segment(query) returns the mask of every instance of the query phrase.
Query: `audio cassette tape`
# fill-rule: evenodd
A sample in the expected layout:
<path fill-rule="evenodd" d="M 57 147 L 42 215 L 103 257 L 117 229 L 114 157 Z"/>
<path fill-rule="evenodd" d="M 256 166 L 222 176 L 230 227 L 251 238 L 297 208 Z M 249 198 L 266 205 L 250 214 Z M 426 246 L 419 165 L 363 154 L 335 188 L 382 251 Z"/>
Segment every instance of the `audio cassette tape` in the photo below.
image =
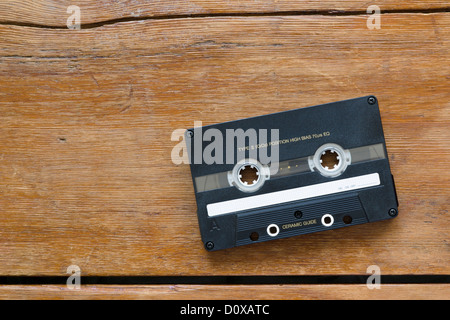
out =
<path fill-rule="evenodd" d="M 394 218 L 398 212 L 398 201 L 389 163 L 377 98 L 369 96 L 212 125 L 195 127 L 186 131 L 185 137 L 197 205 L 197 213 L 201 236 L 206 250 L 211 251 L 371 222 Z"/>

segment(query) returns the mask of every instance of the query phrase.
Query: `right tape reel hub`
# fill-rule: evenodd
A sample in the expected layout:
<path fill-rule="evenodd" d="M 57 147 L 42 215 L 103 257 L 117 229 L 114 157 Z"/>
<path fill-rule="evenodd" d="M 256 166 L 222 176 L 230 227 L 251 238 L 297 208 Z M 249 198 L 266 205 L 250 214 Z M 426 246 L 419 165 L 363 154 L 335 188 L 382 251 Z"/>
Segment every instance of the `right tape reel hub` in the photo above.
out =
<path fill-rule="evenodd" d="M 336 144 L 330 143 L 321 146 L 317 150 L 309 164 L 312 170 L 317 170 L 321 174 L 326 177 L 336 177 L 340 175 L 345 171 L 347 167 L 351 162 L 351 156 L 349 151 L 344 149 L 340 146 Z"/>

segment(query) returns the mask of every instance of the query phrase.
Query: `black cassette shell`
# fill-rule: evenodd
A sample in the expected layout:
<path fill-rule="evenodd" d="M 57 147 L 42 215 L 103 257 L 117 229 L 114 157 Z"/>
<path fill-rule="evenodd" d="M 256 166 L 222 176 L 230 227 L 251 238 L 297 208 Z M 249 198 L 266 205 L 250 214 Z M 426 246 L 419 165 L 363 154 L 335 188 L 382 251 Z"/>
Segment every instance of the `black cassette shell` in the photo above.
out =
<path fill-rule="evenodd" d="M 292 110 L 234 121 L 189 129 L 185 137 L 196 198 L 198 219 L 202 240 L 207 250 L 211 251 L 260 242 L 392 218 L 396 216 L 398 211 L 398 203 L 389 163 L 377 99 L 373 95 L 359 98 Z M 338 177 L 327 177 L 312 169 L 307 171 L 270 178 L 255 192 L 243 192 L 232 184 L 213 190 L 200 190 L 196 185 L 197 178 L 223 173 L 232 172 L 239 160 L 236 151 L 233 160 L 227 158 L 227 132 L 254 130 L 258 133 L 267 133 L 266 142 L 266 153 L 272 155 L 274 140 L 271 133 L 277 131 L 278 163 L 287 163 L 291 160 L 311 158 L 322 145 L 335 144 L 346 150 L 354 150 L 367 146 L 379 146 L 384 157 L 351 163 Z M 377 178 L 377 184 L 366 187 L 339 191 L 298 199 L 294 198 L 274 204 L 264 204 L 260 207 L 242 208 L 238 205 L 248 200 L 257 201 L 256 195 L 266 195 L 276 197 L 286 190 L 303 192 L 302 187 L 316 186 L 320 189 L 327 187 L 331 181 L 352 181 L 356 179 L 362 180 L 366 177 Z M 211 138 L 204 139 L 203 134 L 212 128 L 216 134 L 221 134 L 223 138 L 222 148 L 223 160 L 211 164 L 199 155 L 211 142 Z M 208 205 L 214 204 L 217 208 L 231 201 L 238 203 L 235 210 L 221 214 L 208 212 Z M 244 159 L 250 155 L 249 141 L 246 141 L 248 149 L 245 153 Z M 256 160 L 260 162 L 260 154 L 256 153 Z M 300 219 L 296 217 L 296 212 L 301 212 Z M 235 199 L 246 199 L 241 201 Z"/>

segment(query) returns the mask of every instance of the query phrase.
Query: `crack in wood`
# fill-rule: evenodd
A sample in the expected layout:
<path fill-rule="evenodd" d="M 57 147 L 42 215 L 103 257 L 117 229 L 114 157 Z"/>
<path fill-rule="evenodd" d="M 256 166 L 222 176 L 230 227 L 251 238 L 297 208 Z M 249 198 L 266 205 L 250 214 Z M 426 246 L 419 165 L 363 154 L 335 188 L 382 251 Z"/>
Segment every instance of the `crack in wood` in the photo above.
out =
<path fill-rule="evenodd" d="M 347 16 L 368 15 L 367 11 L 361 10 L 351 11 L 329 10 L 307 10 L 303 11 L 284 11 L 272 12 L 224 13 L 194 14 L 166 15 L 145 16 L 137 17 L 126 17 L 95 22 L 80 25 L 82 30 L 99 28 L 105 26 L 126 22 L 140 22 L 150 20 L 165 20 L 188 19 L 213 18 L 250 17 L 261 17 L 306 16 Z M 450 7 L 443 7 L 441 8 L 419 9 L 400 9 L 382 10 L 380 14 L 421 14 L 444 13 L 450 12 Z M 33 23 L 10 21 L 0 21 L 0 26 L 15 26 L 48 29 L 67 29 L 67 25 L 61 26 L 55 26 Z"/>

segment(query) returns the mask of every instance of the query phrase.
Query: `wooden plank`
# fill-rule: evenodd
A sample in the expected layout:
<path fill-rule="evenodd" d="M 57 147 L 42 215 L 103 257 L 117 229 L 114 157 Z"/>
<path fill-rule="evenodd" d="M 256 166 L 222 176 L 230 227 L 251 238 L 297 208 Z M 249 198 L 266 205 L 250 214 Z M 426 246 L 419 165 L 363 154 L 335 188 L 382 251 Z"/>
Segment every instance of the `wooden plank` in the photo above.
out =
<path fill-rule="evenodd" d="M 390 0 L 382 0 L 365 2 L 353 0 L 344 0 L 336 1 L 332 0 L 320 1 L 277 0 L 267 1 L 240 0 L 236 1 L 179 0 L 171 1 L 143 1 L 129 0 L 117 2 L 106 0 L 99 1 L 91 0 L 76 1 L 66 0 L 38 0 L 30 1 L 11 0 L 0 2 L 0 23 L 25 23 L 50 26 L 66 27 L 68 18 L 72 15 L 73 11 L 67 13 L 68 7 L 75 4 L 81 9 L 81 24 L 83 25 L 118 19 L 155 17 L 179 15 L 242 14 L 255 14 L 293 12 L 297 11 L 308 12 L 342 12 L 346 11 L 365 12 L 370 5 L 377 5 L 382 11 L 403 10 L 432 10 L 448 8 L 448 1 L 440 0 L 423 1 L 417 0 L 400 1 Z"/>
<path fill-rule="evenodd" d="M 69 289 L 65 286 L 49 285 L 6 285 L 0 286 L 0 300 L 10 299 L 12 300 L 23 299 L 33 300 L 38 299 L 109 299 L 127 299 L 182 300 L 302 300 L 400 300 L 423 300 L 450 299 L 450 284 L 381 284 L 380 289 L 368 289 L 366 285 L 139 285 L 126 286 L 122 285 L 83 285 L 78 289 Z"/>
<path fill-rule="evenodd" d="M 158 20 L 119 23 L 89 30 L 47 29 L 0 25 L 0 192 L 0 275 L 65 275 L 68 265 L 79 265 L 83 275 L 192 275 L 365 274 L 368 266 L 378 264 L 383 274 L 449 274 L 449 148 L 450 96 L 448 84 L 449 72 L 449 13 L 429 14 L 384 14 L 380 30 L 368 30 L 365 16 L 339 16 L 230 17 Z M 379 98 L 389 154 L 400 203 L 400 216 L 392 221 L 374 223 L 210 253 L 203 249 L 197 224 L 196 209 L 189 166 L 172 164 L 171 153 L 177 142 L 170 139 L 175 129 L 192 127 L 197 119 L 205 125 L 350 98 L 374 93 Z"/>

